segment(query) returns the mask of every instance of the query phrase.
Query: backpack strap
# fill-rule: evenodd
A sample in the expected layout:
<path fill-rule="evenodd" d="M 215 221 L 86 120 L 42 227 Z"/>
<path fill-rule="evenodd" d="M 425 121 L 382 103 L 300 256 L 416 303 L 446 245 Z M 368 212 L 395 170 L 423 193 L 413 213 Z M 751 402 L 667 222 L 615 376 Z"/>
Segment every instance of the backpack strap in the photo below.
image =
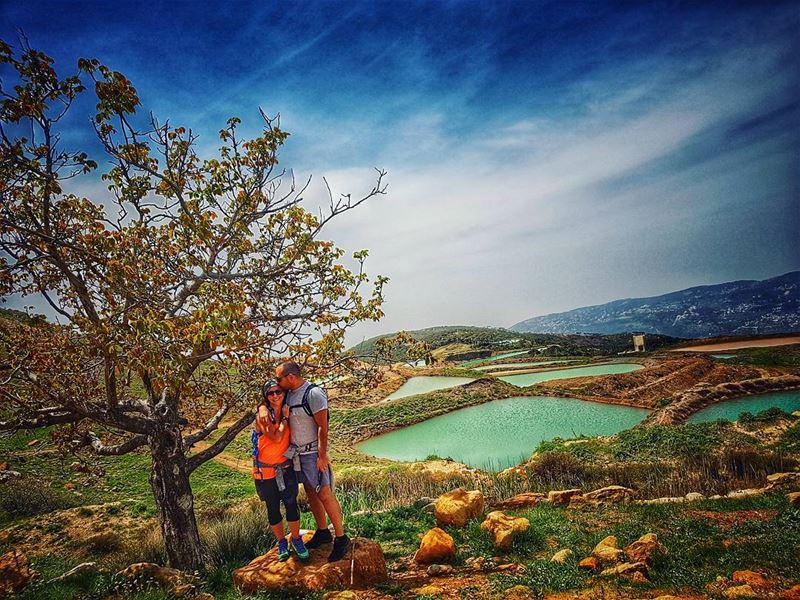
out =
<path fill-rule="evenodd" d="M 302 397 L 301 404 L 293 406 L 290 410 L 301 407 L 308 416 L 313 417 L 313 412 L 311 409 L 308 399 L 311 389 L 319 387 L 318 384 L 310 383 L 304 392 Z M 330 422 L 330 410 L 328 410 L 327 418 Z"/>
<path fill-rule="evenodd" d="M 313 413 L 310 407 L 310 404 L 308 400 L 309 395 L 312 388 L 319 387 L 311 382 L 304 392 L 301 403 L 301 405 L 306 414 L 313 417 Z"/>

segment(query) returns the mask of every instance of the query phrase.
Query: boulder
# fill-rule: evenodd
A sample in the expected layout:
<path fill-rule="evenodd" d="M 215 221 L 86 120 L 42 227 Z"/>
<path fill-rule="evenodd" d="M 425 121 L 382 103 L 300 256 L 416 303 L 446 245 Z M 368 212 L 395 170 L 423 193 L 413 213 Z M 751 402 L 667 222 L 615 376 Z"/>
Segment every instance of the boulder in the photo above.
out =
<path fill-rule="evenodd" d="M 480 571 L 488 569 L 487 562 L 485 557 L 480 556 L 478 557 L 470 557 L 465 560 L 465 565 L 471 569 L 475 571 Z"/>
<path fill-rule="evenodd" d="M 758 596 L 751 586 L 747 584 L 743 585 L 731 587 L 723 591 L 723 595 L 730 600 L 734 600 L 740 598 L 753 598 Z"/>
<path fill-rule="evenodd" d="M 429 576 L 440 576 L 451 575 L 454 571 L 453 566 L 444 564 L 431 564 L 426 571 Z"/>
<path fill-rule="evenodd" d="M 569 490 L 549 491 L 547 497 L 547 501 L 555 505 L 565 505 L 569 504 L 572 497 L 582 495 L 582 491 L 579 489 L 571 489 Z"/>
<path fill-rule="evenodd" d="M 18 593 L 24 589 L 34 577 L 35 573 L 31 570 L 27 557 L 16 549 L 0 556 L 0 597 Z"/>
<path fill-rule="evenodd" d="M 651 532 L 642 536 L 636 541 L 625 548 L 624 551 L 628 558 L 633 562 L 643 562 L 650 566 L 653 564 L 653 560 L 656 555 L 663 554 L 667 554 L 667 550 L 665 546 L 659 542 L 657 536 Z"/>
<path fill-rule="evenodd" d="M 739 498 L 756 496 L 763 495 L 764 493 L 767 488 L 751 488 L 731 491 L 726 494 L 726 497 L 731 498 Z"/>
<path fill-rule="evenodd" d="M 421 541 L 420 547 L 414 556 L 414 560 L 418 563 L 429 563 L 446 562 L 453 559 L 456 553 L 456 548 L 453 538 L 442 529 L 435 527 L 428 531 L 423 537 Z"/>
<path fill-rule="evenodd" d="M 481 529 L 490 533 L 493 538 L 494 545 L 498 548 L 504 550 L 510 549 L 512 544 L 514 535 L 528 530 L 530 524 L 527 518 L 509 516 L 501 511 L 493 511 L 487 515 L 486 519 L 481 524 Z"/>
<path fill-rule="evenodd" d="M 567 548 L 559 551 L 551 558 L 551 562 L 561 563 L 565 563 L 568 559 L 572 557 L 574 553 L 571 549 Z"/>
<path fill-rule="evenodd" d="M 293 554 L 284 562 L 278 561 L 277 548 L 273 548 L 266 554 L 258 557 L 246 566 L 233 571 L 233 585 L 243 593 L 254 594 L 264 591 L 312 592 L 335 587 L 350 587 L 351 576 L 354 588 L 362 588 L 385 582 L 388 578 L 384 556 L 379 544 L 371 540 L 363 538 L 356 538 L 351 541 L 353 546 L 344 559 L 331 563 L 326 562 L 332 544 L 324 544 L 318 548 L 310 550 L 311 555 L 309 560 L 302 562 Z M 351 574 L 351 557 L 354 571 Z M 310 540 L 310 533 L 304 537 Z"/>
<path fill-rule="evenodd" d="M 794 507 L 800 507 L 800 492 L 793 492 L 786 495 L 790 505 Z"/>
<path fill-rule="evenodd" d="M 591 571 L 596 571 L 599 567 L 599 562 L 597 558 L 590 556 L 580 561 L 578 565 L 579 568 Z"/>
<path fill-rule="evenodd" d="M 435 508 L 435 517 L 439 525 L 452 525 L 463 527 L 470 519 L 474 518 L 483 513 L 484 507 L 484 499 L 483 494 L 479 491 L 465 491 L 462 487 L 440 496 L 436 501 Z"/>
<path fill-rule="evenodd" d="M 781 593 L 780 596 L 783 600 L 800 600 L 800 584 L 797 584 Z"/>
<path fill-rule="evenodd" d="M 689 492 L 691 493 L 687 493 L 685 497 L 687 501 L 698 501 L 703 500 L 706 498 L 703 494 L 696 492 Z"/>
<path fill-rule="evenodd" d="M 155 582 L 163 589 L 177 595 L 176 591 L 181 592 L 186 595 L 188 586 L 194 589 L 196 578 L 179 570 L 161 566 L 156 564 L 143 562 L 132 564 L 123 570 L 117 573 L 116 577 L 126 579 L 137 584 Z"/>
<path fill-rule="evenodd" d="M 768 580 L 763 574 L 748 570 L 741 570 L 733 573 L 731 578 L 734 583 L 750 585 L 752 588 L 769 589 L 776 587 L 775 583 Z"/>
<path fill-rule="evenodd" d="M 527 493 L 522 493 L 496 503 L 494 506 L 498 509 L 520 509 L 533 507 L 547 500 L 545 494 L 540 493 L 526 492 Z"/>
<path fill-rule="evenodd" d="M 596 545 L 591 555 L 604 564 L 612 564 L 617 562 L 623 557 L 623 551 L 618 548 L 618 542 L 616 536 L 607 536 Z"/>
<path fill-rule="evenodd" d="M 640 501 L 640 503 L 645 504 L 658 504 L 681 503 L 686 502 L 686 497 L 661 497 L 659 498 L 649 499 Z"/>
<path fill-rule="evenodd" d="M 634 573 L 640 573 L 646 576 L 647 570 L 647 565 L 642 562 L 626 562 L 604 569 L 600 574 L 601 577 L 605 577 L 622 576 L 630 578 L 634 576 Z"/>
<path fill-rule="evenodd" d="M 594 503 L 625 503 L 630 501 L 635 498 L 636 492 L 632 489 L 616 485 L 611 485 L 582 495 L 588 501 Z"/>
<path fill-rule="evenodd" d="M 783 473 L 777 473 L 767 476 L 767 489 L 771 490 L 780 488 L 793 487 L 800 484 L 800 472 L 785 472 Z"/>
<path fill-rule="evenodd" d="M 630 575 L 628 577 L 631 582 L 642 585 L 650 583 L 649 579 L 647 577 L 643 572 L 639 571 L 635 571 Z"/>

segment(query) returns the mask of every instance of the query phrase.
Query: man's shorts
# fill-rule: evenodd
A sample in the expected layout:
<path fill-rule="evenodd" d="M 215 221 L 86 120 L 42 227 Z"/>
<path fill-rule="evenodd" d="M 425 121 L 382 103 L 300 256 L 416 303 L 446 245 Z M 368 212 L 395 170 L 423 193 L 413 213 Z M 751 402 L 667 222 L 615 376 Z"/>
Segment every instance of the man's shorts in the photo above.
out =
<path fill-rule="evenodd" d="M 328 465 L 328 469 L 324 472 L 319 471 L 317 464 L 318 458 L 318 452 L 302 454 L 300 456 L 301 469 L 300 478 L 303 483 L 318 491 L 324 486 L 328 486 L 332 487 L 333 476 L 330 464 Z"/>

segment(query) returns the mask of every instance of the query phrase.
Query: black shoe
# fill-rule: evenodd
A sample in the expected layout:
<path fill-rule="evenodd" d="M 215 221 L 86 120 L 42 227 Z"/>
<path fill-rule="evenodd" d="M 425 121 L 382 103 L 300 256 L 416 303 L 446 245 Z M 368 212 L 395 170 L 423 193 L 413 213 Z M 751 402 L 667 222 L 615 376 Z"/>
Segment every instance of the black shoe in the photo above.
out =
<path fill-rule="evenodd" d="M 341 536 L 338 536 L 334 539 L 332 551 L 328 558 L 328 562 L 337 562 L 345 557 L 350 546 L 350 540 L 346 534 Z"/>
<path fill-rule="evenodd" d="M 318 547 L 323 544 L 329 543 L 333 541 L 333 537 L 330 531 L 326 528 L 327 529 L 317 529 L 310 540 L 305 543 L 305 547 L 309 549 L 314 549 Z"/>

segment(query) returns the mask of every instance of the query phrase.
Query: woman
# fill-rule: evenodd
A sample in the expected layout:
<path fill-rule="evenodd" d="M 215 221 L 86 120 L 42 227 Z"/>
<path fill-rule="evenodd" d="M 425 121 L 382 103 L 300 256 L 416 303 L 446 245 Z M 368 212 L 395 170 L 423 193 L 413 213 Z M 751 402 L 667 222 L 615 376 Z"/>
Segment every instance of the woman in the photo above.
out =
<path fill-rule="evenodd" d="M 277 541 L 279 560 L 284 561 L 289 558 L 289 543 L 286 538 L 280 506 L 282 500 L 286 511 L 286 517 L 291 535 L 291 545 L 300 559 L 304 560 L 310 557 L 300 534 L 300 515 L 297 503 L 298 481 L 290 462 L 282 455 L 288 448 L 290 440 L 288 417 L 284 408 L 285 393 L 275 381 L 269 380 L 262 389 L 263 396 L 258 408 L 258 414 L 256 420 L 256 429 L 253 433 L 254 481 L 259 498 L 267 504 L 269 522 Z"/>

